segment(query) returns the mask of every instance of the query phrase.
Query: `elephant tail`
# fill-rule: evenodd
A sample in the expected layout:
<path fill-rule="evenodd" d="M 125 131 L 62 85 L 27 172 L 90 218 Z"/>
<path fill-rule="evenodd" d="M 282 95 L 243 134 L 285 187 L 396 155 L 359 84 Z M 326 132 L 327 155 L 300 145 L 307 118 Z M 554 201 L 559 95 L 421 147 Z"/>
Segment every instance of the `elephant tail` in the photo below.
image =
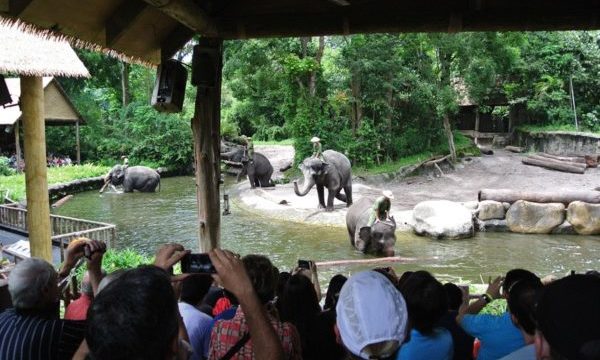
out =
<path fill-rule="evenodd" d="M 161 186 L 161 182 L 160 177 L 159 175 L 158 184 L 158 192 L 160 192 Z"/>

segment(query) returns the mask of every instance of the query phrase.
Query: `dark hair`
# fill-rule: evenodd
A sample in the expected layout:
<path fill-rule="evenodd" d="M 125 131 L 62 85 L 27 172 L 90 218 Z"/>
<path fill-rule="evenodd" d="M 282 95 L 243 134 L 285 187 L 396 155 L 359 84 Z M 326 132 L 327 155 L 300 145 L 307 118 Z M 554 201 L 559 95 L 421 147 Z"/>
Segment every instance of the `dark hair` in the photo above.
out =
<path fill-rule="evenodd" d="M 289 272 L 283 272 L 279 273 L 278 281 L 276 289 L 276 296 L 281 297 L 285 288 L 285 286 L 291 275 Z"/>
<path fill-rule="evenodd" d="M 454 311 L 458 310 L 462 303 L 463 299 L 463 294 L 461 289 L 456 285 L 452 283 L 447 283 L 443 285 L 448 301 L 448 309 Z"/>
<path fill-rule="evenodd" d="M 85 336 L 90 352 L 89 357 L 94 360 L 109 359 L 121 360 L 130 359 L 152 359 L 163 360 L 169 354 L 173 341 L 177 338 L 178 328 L 178 312 L 176 299 L 167 273 L 158 267 L 152 266 L 142 266 L 135 269 L 127 271 L 116 280 L 107 285 L 97 296 L 88 311 L 88 325 Z"/>
<path fill-rule="evenodd" d="M 539 277 L 533 273 L 527 270 L 516 268 L 518 269 L 513 269 L 507 272 L 502 286 L 503 294 L 509 294 L 512 285 L 517 282 L 523 280 L 539 280 Z"/>
<path fill-rule="evenodd" d="M 341 289 L 344 284 L 347 280 L 345 276 L 340 274 L 336 274 L 336 275 L 332 277 L 329 283 L 325 299 L 324 305 L 324 309 L 326 310 L 330 309 L 334 310 L 338 300 Z"/>
<path fill-rule="evenodd" d="M 182 283 L 181 293 L 180 300 L 181 301 L 194 306 L 198 306 L 203 299 L 206 295 L 213 281 L 211 275 L 207 274 L 192 274 L 184 279 Z"/>
<path fill-rule="evenodd" d="M 265 304 L 273 299 L 277 282 L 278 275 L 271 262 L 267 257 L 260 255 L 246 255 L 242 260 L 243 262 L 254 289 L 262 303 Z"/>
<path fill-rule="evenodd" d="M 508 306 L 510 313 L 516 317 L 518 322 L 518 326 L 524 330 L 528 335 L 535 335 L 535 320 L 534 315 L 537 298 L 537 291 L 543 287 L 543 285 L 539 279 L 527 279 L 513 283 L 510 290 L 508 300 Z"/>
<path fill-rule="evenodd" d="M 398 288 L 401 288 L 408 278 L 410 278 L 414 272 L 412 271 L 406 271 L 399 277 L 398 282 Z"/>
<path fill-rule="evenodd" d="M 429 273 L 425 271 L 417 271 L 410 276 L 402 286 L 401 292 L 406 302 L 409 319 L 413 327 L 423 334 L 427 334 L 431 333 L 435 325 L 448 310 L 448 303 L 445 290 L 442 284 L 438 281 Z"/>

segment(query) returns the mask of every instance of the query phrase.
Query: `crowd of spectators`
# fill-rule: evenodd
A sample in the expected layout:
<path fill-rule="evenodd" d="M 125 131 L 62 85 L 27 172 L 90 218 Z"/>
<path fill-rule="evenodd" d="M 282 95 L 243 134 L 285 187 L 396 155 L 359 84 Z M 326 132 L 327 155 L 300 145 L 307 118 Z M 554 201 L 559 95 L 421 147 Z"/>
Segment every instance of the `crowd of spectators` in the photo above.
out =
<path fill-rule="evenodd" d="M 470 295 L 465 287 L 450 283 L 443 284 L 427 271 L 407 272 L 398 277 L 392 268 L 378 268 L 356 273 L 349 277 L 334 275 L 322 302 L 315 263 L 286 272 L 276 268 L 265 255 L 240 255 L 216 248 L 209 255 L 217 274 L 173 274 L 173 267 L 190 252 L 178 244 L 166 244 L 158 250 L 153 264 L 107 274 L 102 273 L 101 264 L 105 246 L 102 242 L 80 239 L 67 248 L 65 261 L 58 272 L 44 260 L 33 258 L 19 262 L 9 276 L 9 286 L 13 307 L 0 313 L 0 359 L 267 359 L 484 359 L 526 359 L 585 360 L 600 359 L 600 278 L 597 273 L 575 274 L 544 284 L 536 274 L 523 269 L 513 269 L 491 282 L 483 295 Z M 88 259 L 80 297 L 66 308 L 64 319 L 59 318 L 59 299 L 62 286 L 85 255 Z M 486 305 L 500 298 L 506 299 L 509 308 L 501 315 L 480 314 Z"/>
<path fill-rule="evenodd" d="M 69 155 L 62 155 L 54 154 L 50 153 L 46 158 L 48 167 L 53 167 L 68 166 L 73 164 L 73 162 Z M 23 158 L 18 160 L 16 153 L 2 152 L 4 153 L 0 153 L 0 156 L 8 158 L 8 166 L 13 169 L 18 169 L 23 170 L 25 167 L 25 163 Z"/>

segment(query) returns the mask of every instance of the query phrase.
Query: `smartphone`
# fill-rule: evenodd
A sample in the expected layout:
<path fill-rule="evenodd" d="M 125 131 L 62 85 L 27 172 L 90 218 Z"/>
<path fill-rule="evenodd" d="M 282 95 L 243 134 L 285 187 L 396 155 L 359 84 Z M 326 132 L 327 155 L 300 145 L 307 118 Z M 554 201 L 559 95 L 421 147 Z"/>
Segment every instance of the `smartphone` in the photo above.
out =
<path fill-rule="evenodd" d="M 310 269 L 310 265 L 309 261 L 305 260 L 298 260 L 298 267 L 301 268 L 306 269 Z"/>
<path fill-rule="evenodd" d="M 212 263 L 210 258 L 207 253 L 191 253 L 184 256 L 181 261 L 181 269 L 183 273 L 210 273 L 208 274 L 216 273 L 216 270 Z"/>

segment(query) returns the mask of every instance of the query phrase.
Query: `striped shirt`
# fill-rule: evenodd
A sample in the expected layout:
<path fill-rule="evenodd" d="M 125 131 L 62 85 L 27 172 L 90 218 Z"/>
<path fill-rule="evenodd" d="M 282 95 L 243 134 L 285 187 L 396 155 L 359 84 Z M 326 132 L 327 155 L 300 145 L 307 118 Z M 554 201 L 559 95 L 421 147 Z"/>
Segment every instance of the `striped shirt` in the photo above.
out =
<path fill-rule="evenodd" d="M 79 321 L 71 321 L 56 319 L 50 320 L 30 314 L 19 314 L 12 308 L 0 313 L 0 359 L 24 360 L 61 359 L 71 359 L 73 355 L 83 340 L 85 333 L 85 322 Z"/>

